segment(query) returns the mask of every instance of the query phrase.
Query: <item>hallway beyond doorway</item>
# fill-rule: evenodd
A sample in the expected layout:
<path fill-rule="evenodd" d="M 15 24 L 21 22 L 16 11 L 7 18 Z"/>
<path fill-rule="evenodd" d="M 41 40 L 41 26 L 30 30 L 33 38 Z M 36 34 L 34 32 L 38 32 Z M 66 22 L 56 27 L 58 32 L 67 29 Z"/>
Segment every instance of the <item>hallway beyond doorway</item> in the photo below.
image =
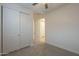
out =
<path fill-rule="evenodd" d="M 37 13 L 33 13 L 33 42 L 32 40 L 33 44 L 34 45 L 44 44 L 45 42 L 45 15 L 43 14 Z"/>
<path fill-rule="evenodd" d="M 40 19 L 40 44 L 44 44 L 45 42 L 45 18 L 41 18 L 43 19 Z"/>

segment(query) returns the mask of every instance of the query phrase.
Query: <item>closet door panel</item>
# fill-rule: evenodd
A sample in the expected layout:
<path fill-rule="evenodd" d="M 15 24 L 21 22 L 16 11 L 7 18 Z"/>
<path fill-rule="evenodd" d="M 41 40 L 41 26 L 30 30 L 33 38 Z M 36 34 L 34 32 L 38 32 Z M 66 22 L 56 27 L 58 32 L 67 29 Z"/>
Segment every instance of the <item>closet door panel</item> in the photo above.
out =
<path fill-rule="evenodd" d="M 4 53 L 7 53 L 13 51 L 17 49 L 19 49 L 19 36 L 18 38 L 19 30 L 19 12 L 16 11 L 11 9 L 5 8 L 3 8 L 3 49 Z"/>
<path fill-rule="evenodd" d="M 21 48 L 26 47 L 30 45 L 31 45 L 32 41 L 31 43 L 32 39 L 32 22 L 31 15 L 30 14 L 20 13 L 20 18 L 21 30 Z"/>

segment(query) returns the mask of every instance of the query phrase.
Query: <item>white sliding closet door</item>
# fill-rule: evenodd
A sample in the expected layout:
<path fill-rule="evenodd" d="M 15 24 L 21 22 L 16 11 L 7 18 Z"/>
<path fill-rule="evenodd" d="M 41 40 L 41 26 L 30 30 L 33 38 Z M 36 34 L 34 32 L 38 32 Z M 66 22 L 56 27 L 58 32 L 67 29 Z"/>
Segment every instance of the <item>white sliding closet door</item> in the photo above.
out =
<path fill-rule="evenodd" d="M 22 13 L 21 11 L 20 15 L 20 19 L 21 31 L 21 46 L 20 44 L 21 48 L 26 47 L 30 45 L 31 45 L 32 41 L 32 22 L 31 15 L 30 14 Z"/>
<path fill-rule="evenodd" d="M 15 50 L 19 49 L 19 12 L 15 10 L 6 8 L 3 8 L 3 49 L 4 53 L 8 53 Z"/>
<path fill-rule="evenodd" d="M 0 56 L 1 54 L 1 4 L 0 6 Z"/>

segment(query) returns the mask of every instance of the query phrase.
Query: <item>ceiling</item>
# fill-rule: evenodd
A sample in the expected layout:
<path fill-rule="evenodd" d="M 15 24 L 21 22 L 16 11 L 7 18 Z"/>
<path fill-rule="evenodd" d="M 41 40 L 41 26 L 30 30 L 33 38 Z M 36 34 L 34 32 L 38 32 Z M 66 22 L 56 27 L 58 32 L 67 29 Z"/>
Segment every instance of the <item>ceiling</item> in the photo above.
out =
<path fill-rule="evenodd" d="M 45 9 L 44 3 L 40 3 L 34 6 L 32 6 L 32 3 L 20 3 L 19 5 L 25 8 L 27 8 L 31 10 L 36 13 L 47 13 L 52 11 L 56 9 L 61 7 L 67 3 L 48 3 L 48 9 Z"/>

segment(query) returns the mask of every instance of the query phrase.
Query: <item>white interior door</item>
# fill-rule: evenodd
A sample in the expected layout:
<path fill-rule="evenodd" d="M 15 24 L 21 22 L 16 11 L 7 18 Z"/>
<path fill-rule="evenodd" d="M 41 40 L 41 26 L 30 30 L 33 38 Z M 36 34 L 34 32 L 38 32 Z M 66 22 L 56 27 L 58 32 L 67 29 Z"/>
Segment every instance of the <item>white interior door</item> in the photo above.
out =
<path fill-rule="evenodd" d="M 13 51 L 17 49 L 19 49 L 19 36 L 18 38 L 19 34 L 18 36 L 19 32 L 19 12 L 11 9 L 5 8 L 3 8 L 3 49 L 4 53 L 9 53 L 7 52 Z"/>
<path fill-rule="evenodd" d="M 20 15 L 20 20 L 21 32 L 21 46 L 20 44 L 21 48 L 22 48 L 27 46 L 31 44 L 32 42 L 32 22 L 31 15 L 30 14 L 26 14 L 21 12 Z"/>
<path fill-rule="evenodd" d="M 1 54 L 1 4 L 0 6 L 0 56 Z"/>

